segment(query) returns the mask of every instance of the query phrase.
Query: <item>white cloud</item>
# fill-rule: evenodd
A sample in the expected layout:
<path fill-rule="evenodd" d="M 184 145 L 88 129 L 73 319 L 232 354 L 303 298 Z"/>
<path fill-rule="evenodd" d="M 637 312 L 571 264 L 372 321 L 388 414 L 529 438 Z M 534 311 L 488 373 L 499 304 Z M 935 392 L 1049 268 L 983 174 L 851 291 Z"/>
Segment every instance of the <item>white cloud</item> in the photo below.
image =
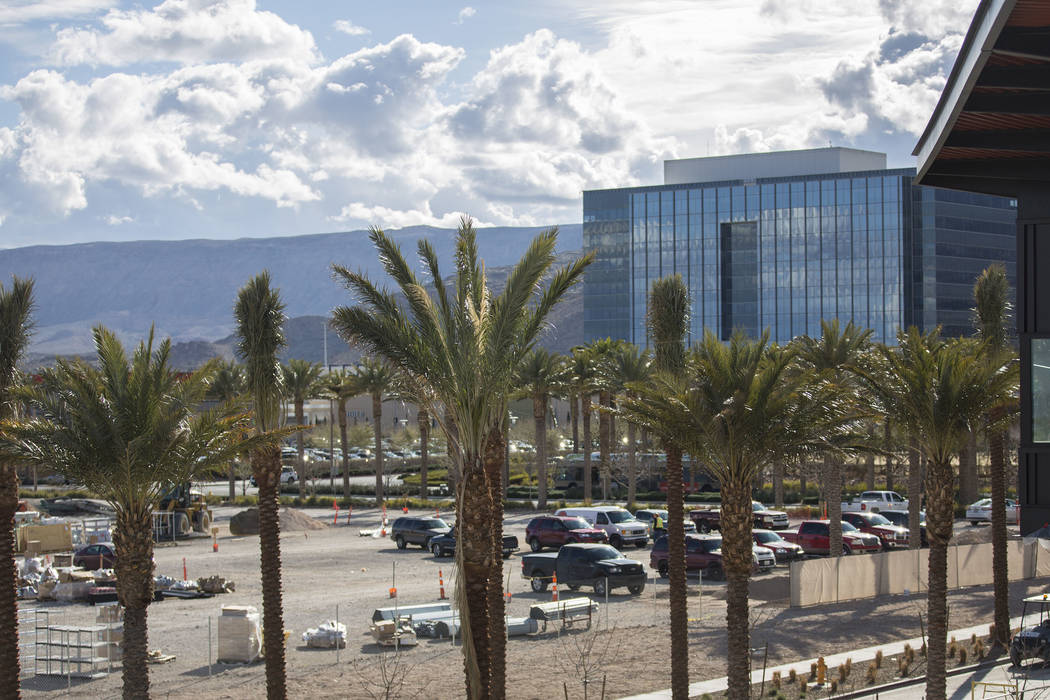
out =
<path fill-rule="evenodd" d="M 116 4 L 116 0 L 8 0 L 0 4 L 0 26 L 14 26 L 36 21 L 78 18 L 93 14 L 109 8 Z"/>
<path fill-rule="evenodd" d="M 318 56 L 312 35 L 271 12 L 257 10 L 255 0 L 166 0 L 150 10 L 112 10 L 101 19 L 104 30 L 69 28 L 61 29 L 51 52 L 52 59 L 59 65 L 98 64 L 119 66 L 149 61 L 167 61 L 186 64 L 220 61 L 281 60 L 316 61 Z"/>
<path fill-rule="evenodd" d="M 463 24 L 465 20 L 475 15 L 476 11 L 473 7 L 469 6 L 464 6 L 459 12 L 457 18 L 457 24 Z"/>
<path fill-rule="evenodd" d="M 428 202 L 422 209 L 396 210 L 381 206 L 369 206 L 359 202 L 353 202 L 343 207 L 338 215 L 328 217 L 332 221 L 365 225 L 374 225 L 384 228 L 403 228 L 408 226 L 423 225 L 451 228 L 457 227 L 462 217 L 467 215 L 463 212 L 453 211 L 437 216 L 432 213 Z M 494 225 L 475 220 L 475 225 L 481 227 Z"/>
<path fill-rule="evenodd" d="M 370 30 L 364 27 L 354 24 L 348 20 L 337 20 L 333 25 L 336 30 L 351 36 L 361 36 L 370 34 Z"/>
<path fill-rule="evenodd" d="M 134 222 L 134 218 L 129 216 L 119 216 L 110 214 L 104 218 L 105 223 L 111 226 L 116 226 Z"/>

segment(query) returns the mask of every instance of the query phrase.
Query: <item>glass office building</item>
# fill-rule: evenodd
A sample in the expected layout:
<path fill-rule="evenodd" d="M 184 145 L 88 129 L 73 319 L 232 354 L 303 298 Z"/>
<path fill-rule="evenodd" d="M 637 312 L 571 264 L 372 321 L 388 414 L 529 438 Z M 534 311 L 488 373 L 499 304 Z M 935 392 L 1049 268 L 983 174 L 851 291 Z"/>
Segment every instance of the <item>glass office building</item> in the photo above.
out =
<path fill-rule="evenodd" d="M 1013 284 L 1015 256 L 1015 203 L 1008 199 L 912 185 L 914 169 L 885 169 L 885 155 L 849 149 L 827 149 L 665 162 L 665 185 L 584 192 L 583 247 L 596 255 L 584 281 L 584 340 L 611 336 L 646 346 L 646 295 L 654 279 L 680 272 L 693 298 L 689 342 L 699 339 L 706 327 L 725 340 L 738 329 L 754 337 L 769 328 L 771 339 L 783 343 L 800 334 L 819 335 L 821 319 L 851 320 L 874 331 L 874 340 L 893 342 L 898 328 L 917 325 L 926 330 L 940 325 L 945 335 L 971 335 L 972 287 L 978 273 L 993 262 L 1004 262 Z"/>

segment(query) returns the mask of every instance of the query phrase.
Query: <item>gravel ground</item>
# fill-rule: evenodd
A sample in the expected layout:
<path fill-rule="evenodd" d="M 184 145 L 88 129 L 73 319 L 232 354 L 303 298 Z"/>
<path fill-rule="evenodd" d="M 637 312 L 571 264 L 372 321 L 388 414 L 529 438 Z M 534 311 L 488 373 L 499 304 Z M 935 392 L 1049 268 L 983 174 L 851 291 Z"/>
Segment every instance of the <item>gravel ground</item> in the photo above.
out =
<path fill-rule="evenodd" d="M 383 676 L 397 684 L 389 697 L 454 698 L 463 697 L 462 656 L 449 641 L 421 639 L 418 646 L 398 654 L 377 651 L 367 631 L 373 609 L 392 604 L 387 594 L 395 563 L 399 599 L 404 605 L 437 601 L 439 570 L 444 571 L 446 590 L 451 594 L 456 576 L 450 559 L 437 559 L 415 547 L 399 552 L 390 540 L 359 537 L 358 530 L 378 525 L 377 511 L 354 509 L 352 524 L 314 531 L 282 533 L 285 625 L 292 632 L 287 657 L 290 697 L 384 697 Z M 596 696 L 603 681 L 609 698 L 669 687 L 666 583 L 658 580 L 637 597 L 620 590 L 610 595 L 590 631 L 575 628 L 508 640 L 508 695 L 513 698 L 548 698 L 568 691 L 570 697 L 583 697 L 583 681 L 590 681 L 589 695 Z M 184 558 L 190 578 L 219 575 L 237 582 L 236 592 L 201 600 L 166 600 L 151 606 L 149 615 L 150 647 L 177 656 L 173 662 L 150 667 L 153 697 L 255 698 L 265 689 L 263 665 L 213 665 L 209 674 L 208 623 L 211 618 L 214 642 L 215 619 L 225 605 L 261 605 L 257 536 L 230 537 L 227 520 L 240 509 L 218 508 L 216 522 L 220 529 L 219 552 L 213 554 L 210 539 L 191 540 L 156 549 L 157 572 L 181 579 Z M 917 636 L 924 598 L 903 596 L 799 610 L 787 609 L 781 601 L 753 604 L 754 647 L 769 643 L 769 665 Z M 694 681 L 725 675 L 724 584 L 704 582 L 702 591 L 694 584 L 690 601 L 690 678 Z M 81 682 L 42 676 L 24 681 L 24 697 L 117 697 L 120 692 L 119 672 L 100 680 Z M 951 627 L 959 628 L 989 619 L 992 605 L 990 586 L 951 593 Z M 336 616 L 349 630 L 348 647 L 339 652 L 304 648 L 300 635 L 306 629 Z M 550 600 L 550 593 L 534 594 L 520 574 L 520 559 L 508 560 L 511 617 L 527 616 L 529 605 Z M 47 602 L 58 624 L 90 624 L 94 619 L 94 607 Z M 754 593 L 780 588 L 787 569 L 760 577 Z M 522 538 L 529 515 L 509 514 L 504 531 Z M 1013 586 L 1013 599 L 1042 590 L 1042 585 L 1025 583 Z M 648 564 L 648 549 L 629 548 L 625 553 Z"/>

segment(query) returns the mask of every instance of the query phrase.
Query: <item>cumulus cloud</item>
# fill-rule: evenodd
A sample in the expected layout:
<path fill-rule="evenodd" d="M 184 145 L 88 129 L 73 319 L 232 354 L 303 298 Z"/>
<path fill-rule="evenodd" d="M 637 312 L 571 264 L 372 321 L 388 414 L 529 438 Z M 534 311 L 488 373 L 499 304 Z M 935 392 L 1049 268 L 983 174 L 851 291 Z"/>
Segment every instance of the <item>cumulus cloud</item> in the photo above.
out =
<path fill-rule="evenodd" d="M 134 218 L 129 216 L 119 216 L 110 214 L 103 219 L 109 226 L 116 226 L 134 222 Z"/>
<path fill-rule="evenodd" d="M 271 12 L 259 11 L 254 0 L 166 0 L 150 10 L 111 10 L 101 20 L 102 28 L 66 28 L 59 31 L 51 53 L 52 60 L 59 65 L 98 64 L 119 66 L 145 62 L 166 61 L 185 64 L 209 62 L 279 59 L 315 60 L 318 56 L 312 35 Z"/>
<path fill-rule="evenodd" d="M 371 206 L 358 202 L 353 202 L 343 207 L 339 213 L 328 218 L 333 221 L 343 222 L 352 221 L 369 221 L 383 228 L 399 228 L 418 225 L 430 225 L 440 227 L 455 228 L 466 214 L 464 212 L 450 211 L 438 216 L 432 212 L 428 202 L 420 209 L 397 210 L 382 206 Z M 475 226 L 492 226 L 493 224 L 474 219 Z"/>
<path fill-rule="evenodd" d="M 459 12 L 457 18 L 457 24 L 463 24 L 465 20 L 475 15 L 476 11 L 473 7 L 469 6 L 464 6 Z"/>
<path fill-rule="evenodd" d="M 116 4 L 116 0 L 11 0 L 0 5 L 0 26 L 14 26 L 36 21 L 78 18 L 93 14 L 109 8 Z"/>
<path fill-rule="evenodd" d="M 370 30 L 364 27 L 355 24 L 348 20 L 337 20 L 333 25 L 336 30 L 350 36 L 361 36 L 370 34 Z"/>

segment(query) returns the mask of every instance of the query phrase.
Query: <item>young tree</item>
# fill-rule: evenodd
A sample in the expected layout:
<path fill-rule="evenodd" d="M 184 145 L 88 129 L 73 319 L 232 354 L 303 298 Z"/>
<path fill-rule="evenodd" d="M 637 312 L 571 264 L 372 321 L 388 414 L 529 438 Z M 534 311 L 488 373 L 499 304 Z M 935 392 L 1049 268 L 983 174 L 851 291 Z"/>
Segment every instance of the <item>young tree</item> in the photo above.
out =
<path fill-rule="evenodd" d="M 14 516 L 18 506 L 19 483 L 16 460 L 0 454 L 0 582 L 0 647 L 0 688 L 8 688 L 14 698 L 19 697 L 19 682 L 20 676 L 17 619 L 17 572 L 14 556 Z M 33 306 L 33 284 L 31 280 L 14 277 L 7 289 L 0 283 L 0 422 L 15 418 L 15 402 L 12 393 L 18 382 L 18 367 L 29 341 Z"/>
<path fill-rule="evenodd" d="M 566 366 L 563 358 L 556 353 L 552 354 L 541 348 L 533 350 L 526 356 L 515 377 L 515 384 L 518 395 L 532 400 L 533 406 L 536 458 L 536 470 L 538 481 L 537 508 L 543 511 L 547 506 L 547 424 L 548 408 L 552 394 L 560 389 L 565 380 Z"/>
<path fill-rule="evenodd" d="M 293 400 L 296 423 L 299 427 L 304 425 L 304 405 L 306 400 L 315 396 L 318 392 L 318 381 L 322 374 L 324 367 L 320 364 L 298 359 L 290 359 L 287 364 L 281 366 L 286 394 L 285 396 Z M 304 458 L 304 438 L 302 430 L 296 432 L 297 460 L 300 498 L 305 498 L 307 477 Z"/>
<path fill-rule="evenodd" d="M 57 367 L 44 373 L 42 382 L 19 389 L 17 395 L 28 403 L 37 417 L 23 422 L 6 422 L 0 430 L 4 453 L 53 467 L 109 502 L 116 512 L 114 535 L 118 600 L 125 607 L 123 647 L 123 697 L 144 698 L 149 696 L 147 609 L 153 597 L 153 542 L 152 513 L 172 484 L 188 483 L 195 473 L 224 462 L 246 446 L 242 440 L 248 416 L 227 403 L 213 411 L 197 412 L 215 368 L 212 363 L 184 378 L 169 365 L 171 343 L 167 339 L 154 349 L 152 331 L 129 359 L 115 334 L 98 326 L 94 331 L 98 370 L 82 361 L 60 361 Z"/>
<path fill-rule="evenodd" d="M 346 402 L 360 393 L 353 374 L 343 370 L 334 370 L 323 376 L 320 381 L 320 388 L 322 395 L 335 401 L 338 417 L 341 451 L 341 468 L 343 484 L 344 497 L 347 501 L 351 498 L 349 476 L 348 439 L 348 428 L 346 410 Z M 334 462 L 335 457 L 333 452 L 332 458 Z"/>
<path fill-rule="evenodd" d="M 586 346 L 594 368 L 594 387 L 597 391 L 599 398 L 598 404 L 599 408 L 598 420 L 599 426 L 599 459 L 602 484 L 602 499 L 606 500 L 610 498 L 611 475 L 611 453 L 613 437 L 613 425 L 612 412 L 613 396 L 617 386 L 614 370 L 614 363 L 623 346 L 623 341 L 606 338 L 594 340 Z"/>
<path fill-rule="evenodd" d="M 387 362 L 376 358 L 365 357 L 361 359 L 354 376 L 357 393 L 370 395 L 372 402 L 372 412 L 375 446 L 376 507 L 382 506 L 384 501 L 382 426 L 382 403 L 394 389 L 398 381 L 397 374 Z"/>
<path fill-rule="evenodd" d="M 332 323 L 343 338 L 373 352 L 413 378 L 429 386 L 443 410 L 430 412 L 438 417 L 447 438 L 449 455 L 460 471 L 457 487 L 457 597 L 460 609 L 467 697 L 472 698 L 504 698 L 505 623 L 502 611 L 492 607 L 492 600 L 502 601 L 503 574 L 498 523 L 502 522 L 502 501 L 493 501 L 492 473 L 486 455 L 492 433 L 502 430 L 513 375 L 541 332 L 550 309 L 579 278 L 591 257 L 576 261 L 547 277 L 553 264 L 556 228 L 538 235 L 510 274 L 502 293 L 495 295 L 490 289 L 477 249 L 477 235 L 470 220 L 463 220 L 458 233 L 455 258 L 456 273 L 451 283 L 444 282 L 433 247 L 424 239 L 417 246 L 428 275 L 425 283 L 413 273 L 396 243 L 377 228 L 370 233 L 386 272 L 397 284 L 405 300 L 403 304 L 394 295 L 375 286 L 365 275 L 335 265 L 335 274 L 355 296 L 360 305 L 335 309 Z"/>
<path fill-rule="evenodd" d="M 632 397 L 636 395 L 636 387 L 645 385 L 652 376 L 651 356 L 632 344 L 625 343 L 616 355 L 612 368 L 612 376 L 616 394 L 621 397 Z M 632 421 L 627 421 L 628 459 L 628 485 L 627 504 L 633 504 L 636 498 L 637 478 L 637 452 L 636 437 L 637 427 Z"/>
<path fill-rule="evenodd" d="M 219 367 L 209 387 L 208 398 L 224 403 L 232 403 L 240 399 L 244 391 L 244 383 L 243 368 L 235 362 L 222 362 Z M 228 465 L 229 497 L 231 501 L 236 498 L 236 459 L 231 459 Z"/>

